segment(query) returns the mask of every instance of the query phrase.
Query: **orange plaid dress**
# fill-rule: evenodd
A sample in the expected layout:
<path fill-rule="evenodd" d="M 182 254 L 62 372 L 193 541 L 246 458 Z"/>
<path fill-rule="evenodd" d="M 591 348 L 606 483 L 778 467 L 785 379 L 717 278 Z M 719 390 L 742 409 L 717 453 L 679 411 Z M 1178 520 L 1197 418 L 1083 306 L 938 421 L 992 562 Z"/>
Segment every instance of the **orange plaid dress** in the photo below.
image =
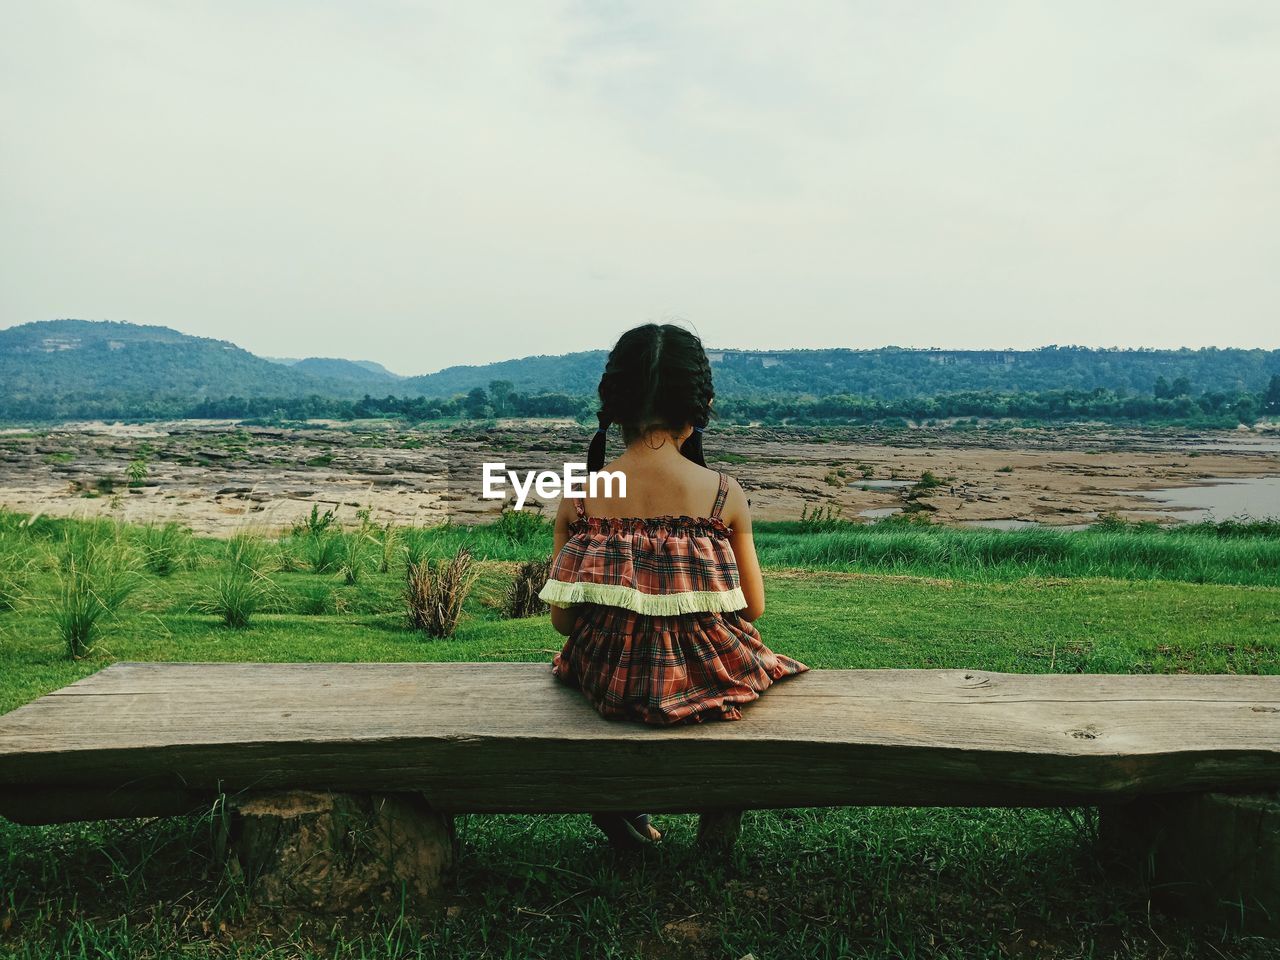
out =
<path fill-rule="evenodd" d="M 587 516 L 582 499 L 576 499 L 578 517 L 571 526 L 569 539 L 555 559 L 541 598 L 552 605 L 578 607 L 573 631 L 551 665 L 555 677 L 579 688 L 602 716 L 659 724 L 741 719 L 740 705 L 754 700 L 776 680 L 808 670 L 805 664 L 767 649 L 754 625 L 736 612 L 746 606 L 727 527 L 720 518 L 729 487 L 723 473 L 710 517 L 598 518 Z"/>

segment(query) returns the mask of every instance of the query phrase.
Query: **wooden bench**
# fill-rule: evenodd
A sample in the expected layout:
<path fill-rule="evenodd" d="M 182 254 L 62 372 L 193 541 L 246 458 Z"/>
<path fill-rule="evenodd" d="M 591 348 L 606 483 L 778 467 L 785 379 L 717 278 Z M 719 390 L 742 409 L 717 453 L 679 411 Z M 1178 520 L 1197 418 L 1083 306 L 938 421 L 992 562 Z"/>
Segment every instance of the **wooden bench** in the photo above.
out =
<path fill-rule="evenodd" d="M 273 896 L 343 901 L 338 878 L 355 876 L 346 892 L 394 881 L 429 900 L 451 858 L 451 814 L 468 812 L 693 811 L 704 813 L 706 841 L 732 837 L 735 813 L 745 808 L 851 805 L 974 806 L 1100 806 L 1103 840 L 1147 867 L 1144 879 L 1193 903 L 1231 901 L 1266 922 L 1280 911 L 1280 676 L 1016 675 L 959 670 L 819 670 L 784 681 L 747 709 L 745 721 L 664 728 L 601 720 L 577 693 L 553 681 L 546 664 L 198 664 L 120 663 L 0 717 L 0 814 L 23 824 L 172 814 L 224 802 L 234 809 L 233 850 Z M 376 869 L 350 849 L 358 834 L 383 863 Z M 319 878 L 305 876 L 319 846 L 333 851 Z"/>

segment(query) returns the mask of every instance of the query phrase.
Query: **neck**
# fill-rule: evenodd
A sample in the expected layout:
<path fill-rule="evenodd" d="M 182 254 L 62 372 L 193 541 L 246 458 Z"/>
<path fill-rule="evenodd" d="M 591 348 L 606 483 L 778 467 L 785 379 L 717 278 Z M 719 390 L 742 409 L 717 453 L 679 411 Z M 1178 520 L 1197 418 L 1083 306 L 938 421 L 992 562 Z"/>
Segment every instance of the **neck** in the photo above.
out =
<path fill-rule="evenodd" d="M 683 456 L 680 452 L 681 438 L 666 432 L 651 432 L 635 439 L 627 445 L 626 453 L 636 457 L 664 459 Z"/>

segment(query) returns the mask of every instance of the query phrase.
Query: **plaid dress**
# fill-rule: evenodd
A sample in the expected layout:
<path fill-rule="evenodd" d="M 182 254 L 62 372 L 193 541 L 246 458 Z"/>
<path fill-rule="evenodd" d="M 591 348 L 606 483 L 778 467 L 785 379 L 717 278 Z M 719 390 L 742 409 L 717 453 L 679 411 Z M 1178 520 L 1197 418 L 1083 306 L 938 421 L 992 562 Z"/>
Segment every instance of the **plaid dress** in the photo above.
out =
<path fill-rule="evenodd" d="M 659 724 L 741 719 L 740 705 L 754 700 L 776 680 L 808 670 L 804 664 L 767 649 L 754 625 L 736 612 L 746 606 L 727 527 L 719 517 L 729 488 L 723 473 L 710 517 L 598 518 L 587 516 L 582 499 L 575 500 L 579 517 L 571 526 L 569 539 L 555 559 L 541 598 L 552 605 L 578 608 L 573 631 L 551 665 L 556 678 L 579 688 L 602 716 Z"/>

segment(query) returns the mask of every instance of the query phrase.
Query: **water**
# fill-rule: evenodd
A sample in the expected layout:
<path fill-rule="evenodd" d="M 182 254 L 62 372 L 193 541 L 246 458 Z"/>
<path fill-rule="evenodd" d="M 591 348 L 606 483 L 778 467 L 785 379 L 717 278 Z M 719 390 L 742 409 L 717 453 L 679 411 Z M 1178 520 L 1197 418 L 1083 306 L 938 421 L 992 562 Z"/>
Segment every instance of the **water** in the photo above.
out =
<path fill-rule="evenodd" d="M 1248 517 L 1254 519 L 1280 519 L 1280 476 L 1264 477 L 1217 479 L 1206 485 L 1124 492 L 1158 501 L 1163 509 L 1176 512 L 1179 519 L 1193 522 L 1208 519 L 1224 520 L 1235 517 Z"/>
<path fill-rule="evenodd" d="M 1203 450 L 1266 453 L 1280 453 L 1280 436 L 1267 435 L 1269 436 L 1244 436 L 1216 439 L 1190 447 L 1189 450 L 1199 451 Z"/>
<path fill-rule="evenodd" d="M 884 508 L 872 508 L 863 510 L 859 512 L 859 516 L 864 518 L 877 519 L 888 517 L 902 512 L 902 507 L 886 507 Z"/>
<path fill-rule="evenodd" d="M 896 490 L 914 486 L 917 481 L 892 479 L 882 480 L 867 479 L 850 481 L 847 485 L 861 490 L 872 491 Z"/>

